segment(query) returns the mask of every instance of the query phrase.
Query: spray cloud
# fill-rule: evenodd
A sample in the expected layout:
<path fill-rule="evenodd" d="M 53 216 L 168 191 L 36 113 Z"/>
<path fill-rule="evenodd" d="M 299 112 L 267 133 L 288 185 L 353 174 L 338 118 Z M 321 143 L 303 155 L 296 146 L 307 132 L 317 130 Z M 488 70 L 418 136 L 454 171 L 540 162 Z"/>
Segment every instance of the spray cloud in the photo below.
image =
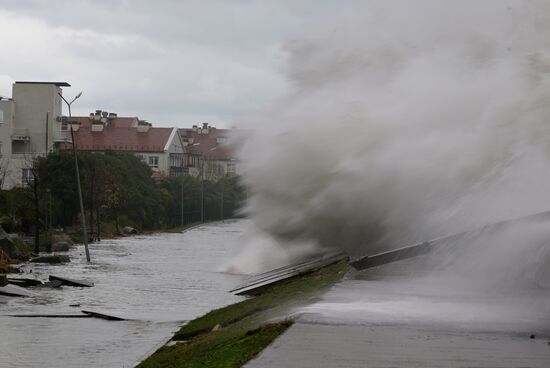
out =
<path fill-rule="evenodd" d="M 320 21 L 286 44 L 288 59 L 287 74 L 292 91 L 260 116 L 250 118 L 253 135 L 241 151 L 245 183 L 250 189 L 250 200 L 245 210 L 255 225 L 282 247 L 294 253 L 304 243 L 307 249 L 318 247 L 337 247 L 356 254 L 366 254 L 387 245 L 396 246 L 477 227 L 488 223 L 550 209 L 550 203 L 544 200 L 550 193 L 550 93 L 550 4 L 545 1 L 452 1 L 422 0 L 418 1 L 371 1 L 340 12 Z"/>

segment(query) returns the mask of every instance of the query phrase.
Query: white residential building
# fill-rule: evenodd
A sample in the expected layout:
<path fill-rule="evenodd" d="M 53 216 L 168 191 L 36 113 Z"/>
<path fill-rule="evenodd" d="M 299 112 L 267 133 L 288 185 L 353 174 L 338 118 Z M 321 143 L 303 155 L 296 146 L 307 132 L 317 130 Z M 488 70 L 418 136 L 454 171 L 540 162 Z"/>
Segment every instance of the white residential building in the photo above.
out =
<path fill-rule="evenodd" d="M 0 100 L 0 179 L 2 179 L 1 188 L 7 189 L 24 184 L 24 177 L 29 175 L 28 167 L 34 157 L 44 155 L 58 142 L 68 142 L 67 131 L 62 131 L 62 100 L 59 95 L 63 92 L 61 87 L 71 87 L 67 82 L 36 82 L 18 81 L 13 84 L 12 91 L 12 98 Z"/>
<path fill-rule="evenodd" d="M 70 87 L 66 82 L 18 82 L 13 83 L 12 98 L 0 98 L 0 189 L 8 189 L 26 184 L 31 177 L 30 165 L 35 157 L 44 156 L 54 148 L 67 149 L 72 147 L 68 119 L 62 117 L 62 87 Z M 184 158 L 184 146 L 176 128 L 155 128 L 149 123 L 134 117 L 119 117 L 115 114 L 98 110 L 87 117 L 73 117 L 70 122 L 74 129 L 76 149 L 84 151 L 124 151 L 134 153 L 152 168 L 155 177 L 180 175 L 188 172 Z"/>

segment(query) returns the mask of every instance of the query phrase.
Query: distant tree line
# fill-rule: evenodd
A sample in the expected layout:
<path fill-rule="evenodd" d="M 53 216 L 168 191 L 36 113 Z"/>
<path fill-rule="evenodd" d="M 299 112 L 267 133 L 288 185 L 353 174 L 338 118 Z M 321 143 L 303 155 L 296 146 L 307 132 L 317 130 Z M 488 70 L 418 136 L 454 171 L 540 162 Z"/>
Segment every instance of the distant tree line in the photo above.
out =
<path fill-rule="evenodd" d="M 131 226 L 139 229 L 148 230 L 174 227 L 200 221 L 208 221 L 230 218 L 235 216 L 245 197 L 245 191 L 239 184 L 238 178 L 234 176 L 224 176 L 215 180 L 204 180 L 187 175 L 154 179 L 150 167 L 132 154 L 108 151 L 103 153 L 78 152 L 78 157 L 83 198 L 88 227 L 97 235 L 99 227 L 102 233 L 108 230 L 115 232 L 122 226 Z M 9 231 L 32 232 L 41 229 L 70 227 L 78 223 L 80 212 L 74 164 L 74 158 L 70 152 L 61 151 L 51 153 L 47 156 L 32 158 L 30 164 L 32 176 L 23 187 L 0 191 L 0 224 Z"/>

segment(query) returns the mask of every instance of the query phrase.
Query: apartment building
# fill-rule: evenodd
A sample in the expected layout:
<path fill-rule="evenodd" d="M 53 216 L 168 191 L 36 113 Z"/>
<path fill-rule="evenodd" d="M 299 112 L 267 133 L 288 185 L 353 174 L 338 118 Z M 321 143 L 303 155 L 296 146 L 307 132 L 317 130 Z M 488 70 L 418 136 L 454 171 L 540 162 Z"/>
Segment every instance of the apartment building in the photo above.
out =
<path fill-rule="evenodd" d="M 32 177 L 30 167 L 34 158 L 45 155 L 53 149 L 72 149 L 70 130 L 73 126 L 75 145 L 78 150 L 99 152 L 109 150 L 130 152 L 135 154 L 152 168 L 155 177 L 174 176 L 189 172 L 185 164 L 183 143 L 176 128 L 155 128 L 149 123 L 136 117 L 119 117 L 114 113 L 97 110 L 88 116 L 67 118 L 62 116 L 62 87 L 71 87 L 67 82 L 47 82 L 19 81 L 12 84 L 12 98 L 0 97 L 0 189 L 9 189 L 15 186 L 25 185 Z"/>
<path fill-rule="evenodd" d="M 30 175 L 29 165 L 34 157 L 44 155 L 57 144 L 69 141 L 68 133 L 62 129 L 62 87 L 71 87 L 67 82 L 51 82 L 17 81 L 12 85 L 12 98 L 0 98 L 0 188 L 7 189 L 24 184 Z"/>

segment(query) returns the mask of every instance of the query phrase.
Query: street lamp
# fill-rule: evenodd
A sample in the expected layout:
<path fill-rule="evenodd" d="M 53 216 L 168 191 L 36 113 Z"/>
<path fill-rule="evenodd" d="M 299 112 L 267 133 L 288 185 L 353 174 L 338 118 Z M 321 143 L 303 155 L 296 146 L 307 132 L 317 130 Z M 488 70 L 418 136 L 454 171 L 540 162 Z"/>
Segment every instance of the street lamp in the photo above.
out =
<path fill-rule="evenodd" d="M 183 175 L 180 176 L 181 182 L 181 212 L 180 225 L 183 226 L 184 224 L 184 182 Z"/>
<path fill-rule="evenodd" d="M 180 222 L 183 227 L 184 217 L 184 186 L 183 188 L 184 182 L 182 177 L 181 184 L 181 217 Z M 201 223 L 203 220 L 203 207 L 201 204 Z M 192 147 L 200 145 L 200 142 L 190 145 L 192 146 Z M 202 196 L 202 188 L 201 190 L 201 198 Z"/>
<path fill-rule="evenodd" d="M 201 164 L 201 222 L 204 222 L 204 168 L 205 158 L 207 157 L 203 157 Z M 213 151 L 217 149 L 217 147 L 212 147 L 214 148 L 209 149 L 209 151 Z M 201 143 L 196 143 L 199 144 Z"/>
<path fill-rule="evenodd" d="M 204 157 L 201 162 L 201 223 L 205 222 L 204 221 Z"/>
<path fill-rule="evenodd" d="M 75 164 L 75 169 L 79 199 L 81 214 L 82 229 L 83 233 L 83 238 L 87 262 L 90 262 L 90 256 L 88 246 L 88 240 L 87 235 L 85 215 L 83 203 L 79 171 L 77 156 L 74 138 L 74 133 L 71 120 L 72 116 L 71 111 L 71 106 L 77 99 L 81 97 L 82 92 L 78 93 L 69 103 L 58 91 L 58 94 L 61 98 L 68 106 L 69 118 L 69 123 L 71 135 L 72 147 Z"/>
<path fill-rule="evenodd" d="M 76 100 L 82 96 L 82 92 L 80 92 L 75 96 L 71 102 L 69 102 L 63 97 L 61 93 L 58 92 L 58 94 L 66 104 L 67 104 L 69 113 L 69 117 L 72 117 L 71 112 L 71 107 L 72 103 L 76 101 Z"/>
<path fill-rule="evenodd" d="M 221 189 L 220 208 L 220 220 L 223 221 L 224 219 L 224 186 L 225 184 L 224 179 L 224 175 L 222 170 L 222 175 L 220 179 L 221 183 Z M 208 151 L 214 151 L 218 148 L 217 146 L 212 148 Z"/>

